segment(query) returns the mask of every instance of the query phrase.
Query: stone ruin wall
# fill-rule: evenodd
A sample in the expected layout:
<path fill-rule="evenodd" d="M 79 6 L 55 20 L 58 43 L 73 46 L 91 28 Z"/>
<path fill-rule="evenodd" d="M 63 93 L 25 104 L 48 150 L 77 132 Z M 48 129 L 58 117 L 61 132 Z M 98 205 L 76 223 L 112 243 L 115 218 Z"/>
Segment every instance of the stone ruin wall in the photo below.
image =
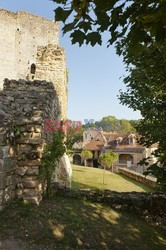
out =
<path fill-rule="evenodd" d="M 52 137 L 50 132 L 44 132 L 44 120 L 50 116 L 53 119 L 60 120 L 61 114 L 61 108 L 58 96 L 56 92 L 53 84 L 45 81 L 37 81 L 39 80 L 31 81 L 20 80 L 18 81 L 5 79 L 4 91 L 0 93 L 0 173 L 0 208 L 17 195 L 18 197 L 26 199 L 38 205 L 42 198 L 42 188 L 38 175 L 45 142 L 50 142 Z M 63 186 L 70 187 L 70 179 L 67 172 L 63 177 Z"/>
<path fill-rule="evenodd" d="M 66 120 L 67 116 L 67 112 L 68 92 L 67 73 L 66 64 L 65 53 L 64 49 L 59 48 L 59 46 L 49 44 L 51 45 L 46 46 L 42 46 L 38 47 L 37 53 L 36 66 L 36 74 L 34 75 L 34 79 L 50 81 L 53 82 L 54 85 L 58 95 L 61 107 L 61 118 Z"/>
<path fill-rule="evenodd" d="M 1 49 L 0 58 L 1 62 L 0 75 L 0 88 L 2 89 L 4 78 L 16 80 L 5 80 L 3 91 L 0 92 L 0 209 L 16 195 L 30 201 L 38 204 L 42 197 L 41 185 L 38 178 L 39 168 L 42 156 L 44 143 L 51 141 L 52 136 L 50 132 L 44 132 L 44 118 L 49 119 L 62 120 L 67 118 L 67 96 L 68 92 L 65 53 L 64 49 L 59 47 L 59 27 L 58 23 L 21 11 L 16 13 L 0 9 L 0 26 L 1 34 L 0 39 Z M 62 186 L 70 187 L 71 181 L 71 169 L 67 162 L 68 162 L 66 155 L 64 155 L 54 176 L 54 180 Z M 14 129 L 20 130 L 20 137 L 13 138 Z M 31 73 L 31 67 L 33 63 L 35 66 L 35 72 Z"/>

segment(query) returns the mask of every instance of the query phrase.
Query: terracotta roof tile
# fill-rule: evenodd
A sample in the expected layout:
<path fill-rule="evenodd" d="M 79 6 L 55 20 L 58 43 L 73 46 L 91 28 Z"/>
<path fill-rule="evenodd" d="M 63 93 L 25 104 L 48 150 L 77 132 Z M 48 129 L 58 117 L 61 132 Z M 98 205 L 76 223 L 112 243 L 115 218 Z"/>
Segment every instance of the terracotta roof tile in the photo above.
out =
<path fill-rule="evenodd" d="M 83 149 L 85 150 L 96 151 L 101 151 L 104 146 L 105 143 L 100 141 L 96 141 L 92 140 L 92 141 L 85 145 Z"/>

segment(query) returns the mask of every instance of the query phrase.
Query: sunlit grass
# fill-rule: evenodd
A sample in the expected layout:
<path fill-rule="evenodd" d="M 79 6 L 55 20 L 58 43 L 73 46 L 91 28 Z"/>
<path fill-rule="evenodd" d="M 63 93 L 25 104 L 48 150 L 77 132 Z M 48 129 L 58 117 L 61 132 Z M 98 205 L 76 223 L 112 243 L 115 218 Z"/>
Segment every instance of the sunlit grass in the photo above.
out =
<path fill-rule="evenodd" d="M 103 170 L 94 168 L 77 166 L 78 165 L 72 165 L 73 172 L 72 181 L 72 188 L 75 189 L 83 188 L 98 189 L 109 189 L 113 191 L 122 192 L 128 192 L 132 191 L 141 192 L 152 192 L 155 190 L 149 186 L 145 185 L 130 178 L 121 174 L 114 174 L 109 171 L 106 171 L 105 178 L 105 184 L 103 184 Z"/>

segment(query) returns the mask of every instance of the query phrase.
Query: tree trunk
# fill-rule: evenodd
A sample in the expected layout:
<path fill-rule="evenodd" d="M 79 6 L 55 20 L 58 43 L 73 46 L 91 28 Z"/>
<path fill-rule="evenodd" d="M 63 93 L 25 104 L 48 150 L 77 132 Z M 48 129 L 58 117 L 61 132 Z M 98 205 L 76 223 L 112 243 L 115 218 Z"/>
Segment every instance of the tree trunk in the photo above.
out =
<path fill-rule="evenodd" d="M 104 166 L 103 177 L 103 184 L 105 184 L 105 168 Z"/>

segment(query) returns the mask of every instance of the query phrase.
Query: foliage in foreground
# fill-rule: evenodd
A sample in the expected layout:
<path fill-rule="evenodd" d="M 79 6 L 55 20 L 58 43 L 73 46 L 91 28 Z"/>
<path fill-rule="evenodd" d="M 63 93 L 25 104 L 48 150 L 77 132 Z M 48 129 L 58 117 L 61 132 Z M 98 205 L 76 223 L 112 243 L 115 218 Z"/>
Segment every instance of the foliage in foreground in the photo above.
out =
<path fill-rule="evenodd" d="M 84 42 L 93 46 L 96 44 L 102 44 L 102 36 L 106 31 L 109 36 L 108 41 L 108 45 L 112 44 L 116 41 L 121 40 L 125 35 L 127 44 L 128 44 L 133 52 L 139 52 L 144 45 L 143 42 L 147 43 L 148 42 L 155 38 L 157 42 L 164 41 L 166 38 L 166 32 L 165 28 L 166 22 L 166 0 L 146 0 L 148 1 L 141 0 L 137 1 L 133 0 L 107 0 L 103 1 L 99 0 L 52 0 L 59 5 L 58 6 L 55 11 L 55 15 L 56 21 L 62 21 L 64 24 L 63 29 L 63 33 L 71 32 L 70 36 L 73 44 L 78 42 L 81 46 Z"/>
<path fill-rule="evenodd" d="M 44 189 L 46 185 L 46 193 L 47 197 L 50 197 L 51 193 L 51 181 L 53 173 L 58 165 L 58 163 L 60 159 L 64 154 L 66 150 L 65 143 L 64 145 L 64 140 L 65 136 L 63 131 L 58 130 L 58 131 L 53 133 L 52 142 L 48 144 L 45 145 L 44 152 L 44 156 L 41 163 L 40 170 L 40 177 L 42 181 L 43 185 L 43 189 Z"/>
<path fill-rule="evenodd" d="M 157 162 L 148 168 L 147 174 L 151 174 L 155 175 L 158 179 L 158 183 L 164 190 L 164 184 L 166 185 L 166 119 L 166 59 L 164 55 L 160 53 L 156 45 L 152 45 L 145 49 L 136 57 L 130 56 L 130 53 L 128 53 L 128 49 L 126 47 L 125 61 L 128 66 L 129 75 L 124 79 L 124 81 L 127 87 L 127 92 L 121 92 L 120 99 L 121 103 L 128 106 L 134 110 L 139 110 L 144 118 L 140 120 L 139 124 L 137 126 L 137 131 L 142 135 L 140 142 L 148 147 L 154 144 L 158 144 L 158 149 L 154 152 Z M 144 160 L 143 163 L 148 165 L 147 161 Z"/>

